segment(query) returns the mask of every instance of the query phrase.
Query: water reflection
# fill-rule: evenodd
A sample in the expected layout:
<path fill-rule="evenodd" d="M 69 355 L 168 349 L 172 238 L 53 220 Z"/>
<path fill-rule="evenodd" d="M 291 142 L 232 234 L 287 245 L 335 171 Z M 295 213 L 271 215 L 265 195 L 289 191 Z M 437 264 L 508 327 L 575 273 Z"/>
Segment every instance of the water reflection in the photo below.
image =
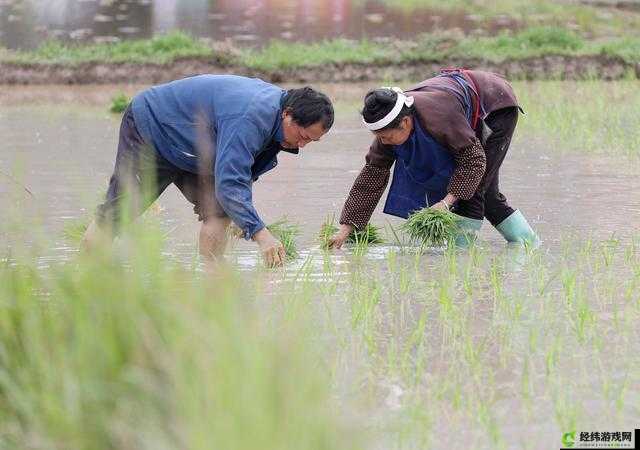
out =
<path fill-rule="evenodd" d="M 197 36 L 220 40 L 229 39 L 237 43 L 258 45 L 272 38 L 305 41 L 338 37 L 358 38 L 395 36 L 409 38 L 417 34 L 442 29 L 459 29 L 468 33 L 482 33 L 515 26 L 514 22 L 501 17 L 485 23 L 477 16 L 459 11 L 444 13 L 425 8 L 417 7 L 412 10 L 397 7 L 397 2 L 388 5 L 382 0 L 182 0 L 0 0 L 0 44 L 9 48 L 33 48 L 45 39 L 56 38 L 68 41 L 99 42 L 145 37 L 175 29 L 185 30 Z"/>

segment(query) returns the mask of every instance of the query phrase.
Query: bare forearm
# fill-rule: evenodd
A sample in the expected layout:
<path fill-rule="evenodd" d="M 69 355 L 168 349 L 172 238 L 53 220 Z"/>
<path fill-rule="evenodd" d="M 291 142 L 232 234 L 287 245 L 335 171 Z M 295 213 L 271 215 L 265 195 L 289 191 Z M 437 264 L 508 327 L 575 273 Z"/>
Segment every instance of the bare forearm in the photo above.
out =
<path fill-rule="evenodd" d="M 449 209 L 458 199 L 456 196 L 450 193 L 448 194 L 447 194 L 443 200 L 446 204 L 446 205 Z"/>

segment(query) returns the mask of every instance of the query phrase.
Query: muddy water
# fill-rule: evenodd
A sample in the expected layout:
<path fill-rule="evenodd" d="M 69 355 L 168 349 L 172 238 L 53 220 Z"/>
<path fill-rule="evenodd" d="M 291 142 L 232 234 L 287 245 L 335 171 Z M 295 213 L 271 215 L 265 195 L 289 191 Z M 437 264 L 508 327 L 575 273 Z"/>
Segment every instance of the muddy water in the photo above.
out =
<path fill-rule="evenodd" d="M 106 112 L 111 95 L 123 89 L 131 94 L 141 87 L 45 87 L 0 89 L 0 193 L 1 231 L 11 230 L 0 237 L 0 252 L 16 242 L 45 241 L 47 249 L 40 254 L 40 266 L 74 257 L 77 248 L 61 235 L 66 224 L 88 217 L 105 190 L 115 157 L 119 117 Z M 613 157 L 563 153 L 546 138 L 518 133 L 502 169 L 501 186 L 513 205 L 523 210 L 544 241 L 540 256 L 544 261 L 558 259 L 567 235 L 602 240 L 615 236 L 625 241 L 638 232 L 640 213 L 638 163 Z M 531 278 L 515 257 L 511 277 L 504 276 L 504 290 L 519 293 L 498 307 L 489 281 L 478 281 L 468 313 L 474 315 L 470 333 L 483 338 L 487 330 L 507 333 L 505 340 L 488 349 L 485 361 L 495 370 L 495 396 L 491 405 L 510 448 L 557 448 L 560 434 L 545 384 L 544 365 L 530 369 L 534 403 L 526 408 L 519 402 L 520 368 L 534 356 L 522 351 L 534 330 L 539 342 L 558 334 L 568 340 L 561 373 L 568 400 L 584 399 L 584 408 L 596 415 L 605 408 L 598 374 L 578 372 L 593 355 L 591 346 L 572 346 L 564 324 L 554 322 L 556 307 L 561 311 L 565 302 L 559 280 L 554 286 L 558 296 L 546 297 L 527 286 Z M 336 125 L 325 139 L 304 149 L 300 156 L 282 154 L 279 167 L 255 184 L 255 204 L 267 223 L 285 215 L 302 226 L 299 246 L 304 256 L 317 253 L 315 235 L 327 214 L 339 214 L 344 198 L 363 162 L 371 136 L 360 125 L 357 113 L 360 97 L 368 86 L 317 86 L 338 99 Z M 349 275 L 363 276 L 352 270 L 349 248 L 331 256 L 335 278 L 325 283 L 378 283 L 392 297 L 381 299 L 379 306 L 380 321 L 375 324 L 378 355 L 386 355 L 394 342 L 414 332 L 413 325 L 424 309 L 429 312 L 426 380 L 446 386 L 450 366 L 444 332 L 439 327 L 437 297 L 422 296 L 422 290 L 401 293 L 402 274 L 390 268 L 394 257 L 390 245 L 370 249 L 363 261 L 379 276 L 353 281 Z M 168 237 L 167 256 L 190 265 L 196 254 L 197 222 L 188 203 L 173 186 L 161 197 L 156 215 Z M 625 335 L 605 325 L 612 321 L 610 307 L 597 310 L 598 326 L 606 330 L 607 351 L 597 356 L 613 375 L 606 381 L 615 384 L 628 375 L 627 404 L 620 414 L 623 419 L 633 417 L 638 381 L 628 356 L 637 353 L 637 331 Z M 376 399 L 363 408 L 363 423 L 391 423 L 402 405 L 410 403 L 409 388 L 396 378 L 384 376 L 363 383 Z M 446 413 L 433 419 L 432 431 L 440 437 L 434 448 L 461 448 L 461 440 L 470 448 L 499 448 L 475 443 L 481 441 L 478 423 L 451 424 Z M 357 337 L 349 336 L 349 345 L 336 387 L 341 398 L 354 397 L 354 384 L 372 370 Z M 350 329 L 358 299 L 343 300 L 343 289 L 337 289 L 334 297 L 316 304 L 320 318 L 331 308 L 337 329 Z M 254 270 L 260 263 L 253 243 L 237 242 L 230 255 L 242 270 Z M 441 277 L 439 258 L 427 255 L 421 263 L 420 281 L 411 281 L 424 290 Z M 626 286 L 630 269 L 619 265 L 611 275 L 593 269 L 594 284 Z M 485 224 L 480 241 L 490 256 L 503 252 L 505 244 L 495 230 Z M 518 301 L 521 315 L 514 323 L 518 334 L 509 336 L 509 327 L 500 325 L 513 319 L 503 309 Z M 264 308 L 269 308 L 269 292 L 282 293 L 278 286 L 290 280 L 276 275 L 265 286 Z M 505 368 L 500 368 L 500 344 L 517 347 Z M 377 210 L 372 221 L 377 224 L 400 223 Z M 315 258 L 310 277 L 322 277 L 322 258 Z M 607 292 L 590 286 L 587 298 L 602 299 Z M 375 448 L 392 449 L 397 445 L 384 435 Z M 288 266 L 287 274 L 294 276 L 303 258 Z M 601 429 L 610 421 L 598 417 L 591 429 Z M 568 382 L 574 377 L 584 384 L 577 387 Z M 612 293 L 608 298 L 615 302 L 621 299 Z M 523 129 L 528 116 L 521 117 Z M 625 422 L 623 429 L 636 425 Z M 30 230 L 40 230 L 35 238 Z M 548 307 L 554 314 L 543 314 Z M 404 448 L 419 448 L 408 443 Z"/>
<path fill-rule="evenodd" d="M 120 116 L 107 113 L 108 100 L 120 87 L 45 88 L 12 88 L 0 94 L 0 171 L 0 207 L 3 212 L 16 211 L 42 223 L 54 238 L 59 257 L 76 251 L 62 236 L 62 229 L 75 220 L 89 217 L 106 188 L 115 157 Z M 637 230 L 637 224 L 630 217 L 640 217 L 640 197 L 628 193 L 640 191 L 640 181 L 635 175 L 637 167 L 613 157 L 562 154 L 548 142 L 538 137 L 517 135 L 501 172 L 501 187 L 513 206 L 521 209 L 549 248 L 555 246 L 564 235 L 577 233 L 598 238 L 629 235 Z M 336 125 L 321 142 L 309 145 L 299 155 L 281 154 L 279 168 L 265 175 L 254 186 L 254 197 L 256 206 L 267 224 L 285 216 L 301 226 L 300 248 L 313 248 L 320 224 L 330 215 L 339 216 L 344 199 L 360 169 L 371 138 L 369 133 L 361 127 L 357 112 L 359 98 L 366 86 L 350 85 L 346 86 L 319 86 L 332 96 L 339 97 Z M 172 185 L 159 200 L 160 207 L 155 210 L 164 226 L 174 253 L 190 259 L 196 251 L 197 221 L 188 203 Z M 503 246 L 502 237 L 487 223 L 480 234 L 487 246 Z M 254 244 L 241 241 L 234 244 L 234 252 L 249 255 L 249 262 L 255 259 Z M 381 204 L 371 220 L 378 225 L 398 224 L 399 220 L 381 213 Z M 134 93 L 139 87 L 126 87 Z"/>
<path fill-rule="evenodd" d="M 172 0 L 155 1 L 143 0 L 120 0 L 110 1 L 86 0 L 1 0 L 0 5 L 0 44 L 9 48 L 33 48 L 48 37 L 77 42 L 108 42 L 136 38 L 145 38 L 175 29 L 185 30 L 197 36 L 220 40 L 229 39 L 239 44 L 258 45 L 272 38 L 296 41 L 305 41 L 337 37 L 357 38 L 368 37 L 411 37 L 418 33 L 454 28 L 467 32 L 483 33 L 517 26 L 513 19 L 499 17 L 486 21 L 476 15 L 458 11 L 443 13 L 415 4 L 411 7 L 397 7 L 400 3 L 366 0 L 309 1 L 301 0 L 256 1 Z"/>

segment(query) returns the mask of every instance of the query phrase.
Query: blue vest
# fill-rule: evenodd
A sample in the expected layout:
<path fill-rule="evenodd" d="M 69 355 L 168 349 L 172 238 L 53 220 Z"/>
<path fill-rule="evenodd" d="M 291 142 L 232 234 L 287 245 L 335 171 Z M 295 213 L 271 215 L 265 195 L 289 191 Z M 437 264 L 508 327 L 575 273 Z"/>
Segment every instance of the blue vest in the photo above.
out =
<path fill-rule="evenodd" d="M 414 115 L 413 119 L 414 129 L 410 136 L 404 144 L 394 147 L 394 153 L 396 158 L 392 181 L 384 208 L 384 213 L 400 217 L 405 219 L 414 211 L 433 205 L 441 200 L 446 196 L 448 184 L 454 170 L 454 161 L 450 152 L 423 129 L 418 117 Z"/>

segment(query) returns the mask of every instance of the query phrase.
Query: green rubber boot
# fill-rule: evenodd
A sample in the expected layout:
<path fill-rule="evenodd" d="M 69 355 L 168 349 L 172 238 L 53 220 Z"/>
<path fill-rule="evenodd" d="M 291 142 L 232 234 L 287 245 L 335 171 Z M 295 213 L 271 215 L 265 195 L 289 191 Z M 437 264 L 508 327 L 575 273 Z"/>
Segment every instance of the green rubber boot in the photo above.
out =
<path fill-rule="evenodd" d="M 457 248 L 468 248 L 476 240 L 478 231 L 480 230 L 484 220 L 478 220 L 456 215 L 459 231 L 455 238 L 455 244 Z"/>
<path fill-rule="evenodd" d="M 499 232 L 508 242 L 525 244 L 535 248 L 540 245 L 540 240 L 536 234 L 530 226 L 520 210 L 516 210 L 499 224 L 495 227 Z"/>

